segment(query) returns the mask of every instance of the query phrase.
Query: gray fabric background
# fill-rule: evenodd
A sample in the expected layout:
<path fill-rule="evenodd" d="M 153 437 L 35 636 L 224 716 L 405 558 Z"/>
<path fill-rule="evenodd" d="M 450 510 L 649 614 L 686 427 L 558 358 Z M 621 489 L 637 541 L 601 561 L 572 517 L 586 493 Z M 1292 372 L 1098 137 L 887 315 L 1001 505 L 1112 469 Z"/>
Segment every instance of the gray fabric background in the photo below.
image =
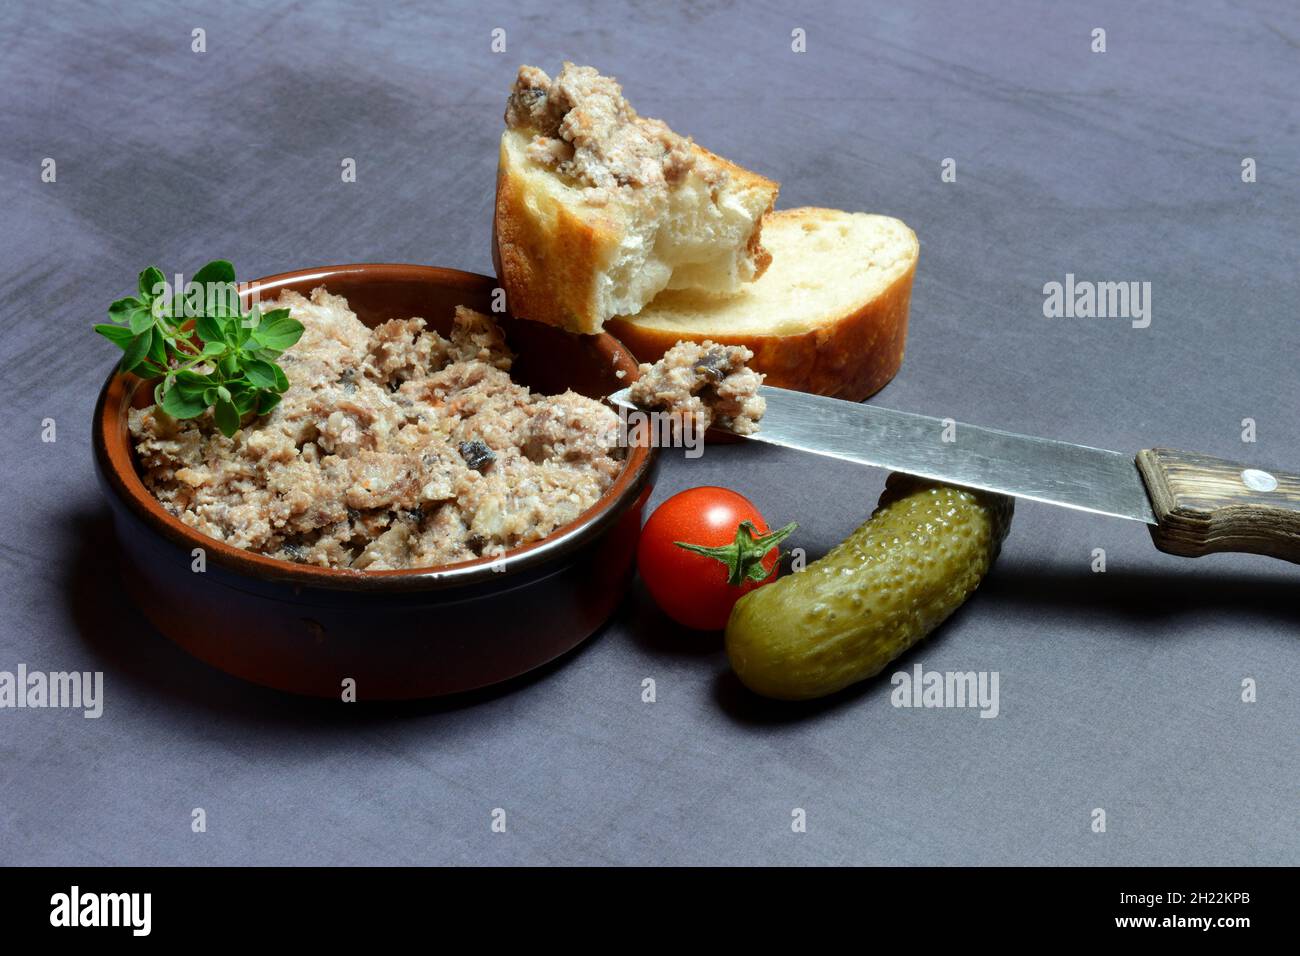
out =
<path fill-rule="evenodd" d="M 94 396 L 114 357 L 88 330 L 146 263 L 188 271 L 216 255 L 231 258 L 245 278 L 324 262 L 415 261 L 489 272 L 489 211 L 504 92 L 518 63 L 589 62 L 620 77 L 640 110 L 783 182 L 781 205 L 815 204 L 899 215 L 922 241 L 905 368 L 877 400 L 890 406 L 1131 451 L 1157 443 L 1300 468 L 1297 299 L 1300 19 L 1292 2 L 1047 4 L 994 2 L 830 4 L 792 14 L 776 3 L 391 4 L 4 3 L 0 42 L 0 305 L 4 536 L 0 541 L 0 668 L 103 669 L 106 711 L 97 722 L 66 711 L 0 711 L 0 863 L 771 863 L 1297 864 L 1300 568 L 1250 556 L 1181 561 L 1154 551 L 1142 526 L 1023 504 L 1000 565 L 974 600 L 897 666 L 1001 672 L 1001 716 L 891 708 L 887 679 L 806 708 L 765 705 L 731 679 L 717 638 L 680 632 L 635 589 L 612 624 L 571 657 L 507 688 L 447 704 L 383 707 L 305 703 L 237 682 L 194 662 L 149 628 L 116 591 L 112 537 L 90 467 L 88 428 Z M 655 501 L 692 484 L 722 483 L 748 494 L 773 522 L 800 521 L 796 544 L 818 553 L 846 535 L 873 507 L 883 473 L 738 445 L 666 463 Z M 1041 287 L 1065 276 L 1153 283 L 1153 325 L 1142 331 L 1116 320 L 1044 319 Z M 492 808 L 508 810 L 508 833 L 489 832 Z M 1259 703 L 1240 702 L 1242 678 L 1258 680 Z M 508 53 L 489 52 L 492 28 L 507 29 Z M 58 183 L 40 182 L 41 158 L 57 159 Z M 1108 53 L 1089 52 L 1095 26 L 1108 29 Z M 1108 811 L 1108 833 L 1089 832 L 1092 808 Z M 206 809 L 208 833 L 190 833 L 191 808 Z M 191 53 L 190 30 L 206 28 L 208 53 Z M 358 182 L 340 182 L 342 157 L 357 159 Z M 640 703 L 642 678 L 657 680 L 658 703 Z M 1258 160 L 1258 183 L 1240 181 L 1245 156 Z M 790 831 L 793 807 L 807 810 L 808 833 Z M 792 28 L 807 30 L 807 53 L 790 52 Z M 957 159 L 957 183 L 939 181 L 944 157 Z M 1257 420 L 1258 443 L 1241 444 L 1244 417 Z M 38 440 L 44 418 L 57 419 L 57 443 Z M 1089 572 L 1096 547 L 1107 550 L 1108 573 Z"/>

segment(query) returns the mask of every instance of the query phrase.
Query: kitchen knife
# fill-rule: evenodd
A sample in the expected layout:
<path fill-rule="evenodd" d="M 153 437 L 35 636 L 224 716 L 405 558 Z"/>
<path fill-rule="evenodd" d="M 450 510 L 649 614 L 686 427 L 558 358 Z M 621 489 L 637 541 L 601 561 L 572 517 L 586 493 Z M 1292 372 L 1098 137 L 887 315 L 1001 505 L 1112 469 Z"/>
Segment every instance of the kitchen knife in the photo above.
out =
<path fill-rule="evenodd" d="M 747 439 L 960 485 L 1146 523 L 1158 549 L 1185 557 L 1227 551 L 1258 553 L 1300 563 L 1300 476 L 1196 453 L 1160 448 L 1142 450 L 1134 457 L 1123 453 L 1035 437 L 763 385 L 758 391 L 768 404 L 758 430 Z M 610 402 L 629 410 L 636 409 L 625 388 L 608 397 Z"/>

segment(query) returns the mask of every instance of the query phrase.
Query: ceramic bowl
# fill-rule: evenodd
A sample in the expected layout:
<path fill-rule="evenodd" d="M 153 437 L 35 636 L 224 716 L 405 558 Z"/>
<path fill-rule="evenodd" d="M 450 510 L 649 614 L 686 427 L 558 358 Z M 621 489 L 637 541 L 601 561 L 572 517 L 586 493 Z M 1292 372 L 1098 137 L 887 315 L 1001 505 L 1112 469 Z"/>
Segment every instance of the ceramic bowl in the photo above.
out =
<path fill-rule="evenodd" d="M 152 388 L 136 376 L 111 374 L 100 394 L 93 421 L 93 450 L 99 480 L 110 506 L 121 551 L 120 570 L 129 593 L 156 628 L 195 656 L 237 677 L 289 692 L 339 698 L 350 679 L 358 700 L 423 698 L 471 690 L 515 677 L 561 656 L 597 631 L 613 613 L 630 581 L 643 510 L 656 473 L 655 449 L 630 448 L 624 469 L 603 497 L 573 523 L 504 556 L 427 569 L 370 572 L 310 567 L 251 553 L 203 536 L 166 512 L 142 483 L 127 432 L 127 410 L 152 404 Z M 417 315 L 446 335 L 456 304 L 490 313 L 494 278 L 418 265 L 358 264 L 302 270 L 258 279 L 247 292 L 271 299 L 286 288 L 306 295 L 318 285 L 344 297 L 366 325 Z M 511 376 L 537 391 L 550 394 L 570 389 L 597 399 L 623 387 L 637 376 L 636 358 L 610 335 L 580 336 L 498 314 L 516 360 Z M 197 549 L 202 549 L 205 570 L 195 571 Z"/>

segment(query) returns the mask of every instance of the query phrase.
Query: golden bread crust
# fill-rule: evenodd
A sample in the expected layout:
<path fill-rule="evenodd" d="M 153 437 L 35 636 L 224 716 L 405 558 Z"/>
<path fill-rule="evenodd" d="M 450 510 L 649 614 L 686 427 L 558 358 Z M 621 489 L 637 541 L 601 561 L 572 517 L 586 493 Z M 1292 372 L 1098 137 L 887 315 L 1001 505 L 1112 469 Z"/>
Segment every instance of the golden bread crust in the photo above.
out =
<path fill-rule="evenodd" d="M 680 328 L 666 329 L 639 323 L 635 317 L 608 320 L 604 328 L 622 342 L 643 362 L 655 362 L 679 340 L 701 341 L 708 339 L 722 345 L 744 345 L 755 353 L 749 367 L 766 375 L 765 384 L 856 401 L 863 400 L 883 388 L 899 370 L 904 356 L 911 293 L 916 264 L 915 255 L 909 267 L 885 288 L 853 310 L 797 332 L 767 335 L 750 333 L 729 335 L 715 324 L 696 332 Z M 816 218 L 824 211 L 816 209 L 782 210 L 774 215 L 793 219 Z"/>
<path fill-rule="evenodd" d="M 503 137 L 499 164 L 494 207 L 492 246 L 494 265 L 507 297 L 508 309 L 517 316 L 583 333 L 600 332 L 601 318 L 597 312 L 596 278 L 618 243 L 613 222 L 600 229 L 602 216 L 582 219 L 553 198 L 528 189 L 527 179 L 515 170 Z M 529 207 L 530 200 L 554 216 L 549 224 Z"/>
<path fill-rule="evenodd" d="M 509 311 L 516 316 L 588 334 L 599 332 L 606 317 L 600 314 L 597 278 L 607 270 L 617 254 L 626 226 L 620 220 L 624 208 L 614 202 L 604 206 L 577 205 L 560 201 L 556 196 L 530 182 L 529 170 L 518 168 L 509 148 L 507 134 L 501 140 L 493 219 L 492 256 L 498 277 L 506 293 Z M 767 209 L 770 213 L 779 185 L 695 145 L 695 149 L 727 169 L 737 187 L 770 191 Z M 746 244 L 759 276 L 767 268 L 773 257 L 761 244 L 761 217 Z"/>

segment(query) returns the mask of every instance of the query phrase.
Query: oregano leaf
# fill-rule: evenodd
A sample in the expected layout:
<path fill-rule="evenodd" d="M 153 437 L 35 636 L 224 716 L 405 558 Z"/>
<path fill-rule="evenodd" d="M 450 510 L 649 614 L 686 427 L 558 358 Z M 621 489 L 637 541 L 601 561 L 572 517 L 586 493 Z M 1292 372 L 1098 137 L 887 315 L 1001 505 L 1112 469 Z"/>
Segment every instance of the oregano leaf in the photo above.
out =
<path fill-rule="evenodd" d="M 109 305 L 108 314 L 111 321 L 123 325 L 129 322 L 131 314 L 143 304 L 137 299 L 133 297 L 126 297 L 115 301 Z"/>
<path fill-rule="evenodd" d="M 303 332 L 302 324 L 290 318 L 277 316 L 273 313 L 267 313 L 262 317 L 262 321 L 254 332 L 253 339 L 261 346 L 282 351 L 297 343 Z"/>
<path fill-rule="evenodd" d="M 137 368 L 147 355 L 151 340 L 150 333 L 144 332 L 133 336 L 124 349 L 124 353 L 119 366 L 120 371 L 127 373 L 131 372 Z"/>
<path fill-rule="evenodd" d="M 207 410 L 209 403 L 203 400 L 203 396 L 190 393 L 174 384 L 163 395 L 162 407 L 167 414 L 178 419 L 188 419 L 197 417 Z"/>
<path fill-rule="evenodd" d="M 166 339 L 162 330 L 155 326 L 150 331 L 151 338 L 148 353 L 149 358 L 160 369 L 166 369 L 168 365 Z"/>
<path fill-rule="evenodd" d="M 195 331 L 205 343 L 222 343 L 224 348 L 224 330 L 220 321 L 217 317 L 205 315 L 195 318 Z"/>
<path fill-rule="evenodd" d="M 214 407 L 214 416 L 217 426 L 226 437 L 232 437 L 240 426 L 240 415 L 232 401 L 226 398 L 219 398 Z"/>
<path fill-rule="evenodd" d="M 244 363 L 244 372 L 251 383 L 259 388 L 274 389 L 278 388 L 278 381 L 275 371 L 275 367 L 270 363 L 260 360 L 254 359 Z"/>
<path fill-rule="evenodd" d="M 138 279 L 138 290 L 140 298 L 144 303 L 148 303 L 161 296 L 161 289 L 157 294 L 154 290 L 166 285 L 166 281 L 162 271 L 151 265 L 140 273 Z"/>
<path fill-rule="evenodd" d="M 206 264 L 194 273 L 192 281 L 199 284 L 205 285 L 209 283 L 236 283 L 236 274 L 232 263 L 226 260 L 213 260 Z"/>
<path fill-rule="evenodd" d="M 93 330 L 115 344 L 124 349 L 126 348 L 134 336 L 129 329 L 118 325 L 100 324 L 94 326 Z"/>

